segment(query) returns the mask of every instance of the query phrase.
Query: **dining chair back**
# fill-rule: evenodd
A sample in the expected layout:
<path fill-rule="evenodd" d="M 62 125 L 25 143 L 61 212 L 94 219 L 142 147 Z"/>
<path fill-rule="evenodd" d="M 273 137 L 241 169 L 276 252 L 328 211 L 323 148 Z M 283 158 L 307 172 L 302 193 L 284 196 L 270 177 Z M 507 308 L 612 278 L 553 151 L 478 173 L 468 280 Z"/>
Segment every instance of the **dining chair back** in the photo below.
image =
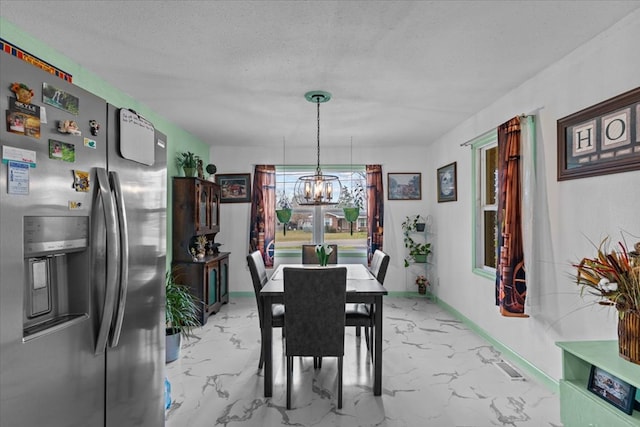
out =
<path fill-rule="evenodd" d="M 319 264 L 318 257 L 315 250 L 316 245 L 302 244 L 302 264 Z M 332 252 L 328 258 L 328 264 L 337 264 L 338 256 L 338 244 L 329 244 L 328 246 L 332 248 Z"/>
<path fill-rule="evenodd" d="M 291 400 L 293 365 L 293 356 L 314 357 L 314 361 L 322 357 L 338 357 L 338 408 L 342 408 L 342 372 L 344 349 L 346 292 L 347 271 L 346 267 L 321 268 L 299 268 L 285 267 L 283 271 L 284 283 L 284 302 L 286 311 L 285 322 L 285 353 L 287 361 L 287 409 L 291 409 Z"/>
<path fill-rule="evenodd" d="M 378 249 L 373 253 L 370 270 L 372 273 L 381 284 L 384 284 L 386 274 L 390 259 L 390 256 L 382 251 Z"/>
<path fill-rule="evenodd" d="M 257 250 L 246 256 L 252 280 L 258 311 L 260 329 L 262 332 L 264 325 L 264 318 L 263 307 L 260 294 L 261 289 L 268 281 L 267 271 L 261 252 Z M 284 327 L 284 305 L 280 304 L 273 304 L 271 309 L 272 311 L 272 327 Z M 261 349 L 259 363 L 259 369 L 262 368 L 264 361 L 264 350 L 261 344 Z"/>
<path fill-rule="evenodd" d="M 373 343 L 375 317 L 374 308 L 372 304 L 356 303 L 349 303 L 346 307 L 346 326 L 351 327 L 356 327 L 356 336 L 361 336 L 360 328 L 364 327 L 365 338 L 366 344 L 371 356 L 372 362 L 374 354 Z M 376 250 L 372 257 L 370 271 L 382 285 L 384 283 L 390 259 L 389 255 L 380 250 Z"/>

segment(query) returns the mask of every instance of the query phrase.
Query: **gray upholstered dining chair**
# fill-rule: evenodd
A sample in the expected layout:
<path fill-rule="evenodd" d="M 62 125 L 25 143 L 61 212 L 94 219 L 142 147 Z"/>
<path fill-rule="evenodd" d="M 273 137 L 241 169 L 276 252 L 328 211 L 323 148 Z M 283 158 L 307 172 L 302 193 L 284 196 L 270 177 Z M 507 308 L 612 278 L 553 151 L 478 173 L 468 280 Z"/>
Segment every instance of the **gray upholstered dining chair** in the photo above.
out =
<path fill-rule="evenodd" d="M 247 261 L 252 279 L 256 301 L 258 308 L 259 322 L 261 333 L 264 326 L 264 318 L 262 300 L 260 296 L 260 292 L 263 286 L 267 283 L 268 279 L 266 269 L 262 255 L 260 251 L 255 251 L 248 255 L 247 256 Z M 272 310 L 272 327 L 284 327 L 284 304 L 273 304 L 271 308 Z M 264 361 L 264 349 L 261 343 L 261 347 L 259 363 L 259 369 L 262 369 Z"/>
<path fill-rule="evenodd" d="M 318 258 L 315 249 L 316 245 L 302 244 L 302 264 L 319 264 Z M 328 264 L 337 264 L 338 254 L 338 244 L 328 244 L 333 249 L 328 259 Z"/>
<path fill-rule="evenodd" d="M 293 356 L 314 357 L 314 366 L 317 359 L 324 357 L 337 357 L 338 365 L 338 408 L 342 408 L 342 381 L 344 346 L 347 268 L 343 267 L 313 269 L 285 267 L 283 271 L 284 279 L 285 328 L 286 332 L 285 343 L 287 390 L 287 409 L 291 409 L 291 401 L 293 366 Z"/>
<path fill-rule="evenodd" d="M 373 352 L 374 322 L 374 311 L 372 306 L 368 304 L 358 303 L 350 303 L 346 305 L 346 326 L 352 326 L 356 327 L 356 336 L 360 336 L 360 327 L 364 328 L 366 344 L 373 360 L 374 350 Z M 386 273 L 390 259 L 389 255 L 380 250 L 376 250 L 373 255 L 370 270 L 371 272 L 381 284 L 384 284 Z"/>

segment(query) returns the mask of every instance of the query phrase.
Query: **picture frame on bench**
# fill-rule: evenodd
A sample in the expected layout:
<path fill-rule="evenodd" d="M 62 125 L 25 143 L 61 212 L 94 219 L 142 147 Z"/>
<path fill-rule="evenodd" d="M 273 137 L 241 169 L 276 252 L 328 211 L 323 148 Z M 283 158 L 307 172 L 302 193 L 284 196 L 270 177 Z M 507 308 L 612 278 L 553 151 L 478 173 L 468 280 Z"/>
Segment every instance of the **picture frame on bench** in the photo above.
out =
<path fill-rule="evenodd" d="M 636 387 L 620 379 L 600 368 L 592 365 L 591 369 L 587 389 L 620 410 L 627 414 L 631 415 L 634 408 L 635 397 L 636 393 Z"/>

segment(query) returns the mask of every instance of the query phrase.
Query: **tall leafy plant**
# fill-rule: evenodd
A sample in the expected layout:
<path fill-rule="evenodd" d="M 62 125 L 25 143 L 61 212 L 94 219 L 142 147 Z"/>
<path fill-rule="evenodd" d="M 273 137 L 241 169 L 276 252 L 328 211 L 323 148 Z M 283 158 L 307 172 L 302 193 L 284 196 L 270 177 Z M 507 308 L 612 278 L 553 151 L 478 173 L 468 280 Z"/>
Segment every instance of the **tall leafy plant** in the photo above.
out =
<path fill-rule="evenodd" d="M 180 333 L 185 339 L 194 336 L 192 332 L 195 327 L 200 326 L 199 317 L 200 310 L 197 298 L 192 295 L 188 287 L 177 282 L 177 277 L 175 272 L 167 272 L 166 277 L 166 307 L 165 311 L 166 317 L 166 325 L 168 333 Z"/>

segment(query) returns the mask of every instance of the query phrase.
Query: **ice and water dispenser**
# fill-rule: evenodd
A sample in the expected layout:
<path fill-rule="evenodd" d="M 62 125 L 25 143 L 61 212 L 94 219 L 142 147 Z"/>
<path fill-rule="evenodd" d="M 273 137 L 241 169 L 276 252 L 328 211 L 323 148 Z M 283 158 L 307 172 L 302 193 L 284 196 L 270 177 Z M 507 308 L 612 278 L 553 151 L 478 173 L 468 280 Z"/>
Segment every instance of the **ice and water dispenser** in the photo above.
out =
<path fill-rule="evenodd" d="M 23 339 L 28 340 L 66 326 L 70 323 L 88 317 L 88 299 L 90 295 L 86 272 L 89 268 L 90 260 L 88 255 L 89 237 L 89 218 L 85 216 L 24 216 L 24 263 L 25 269 L 24 294 Z"/>

